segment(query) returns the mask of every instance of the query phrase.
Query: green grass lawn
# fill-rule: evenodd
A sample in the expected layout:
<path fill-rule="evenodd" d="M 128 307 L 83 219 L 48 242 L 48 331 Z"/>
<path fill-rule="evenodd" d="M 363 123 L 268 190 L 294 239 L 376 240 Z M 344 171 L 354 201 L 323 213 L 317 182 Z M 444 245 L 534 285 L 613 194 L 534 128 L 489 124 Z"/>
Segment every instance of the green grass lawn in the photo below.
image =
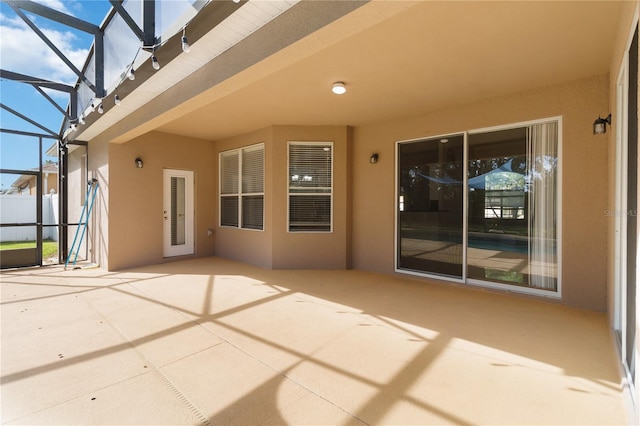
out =
<path fill-rule="evenodd" d="M 15 242 L 0 242 L 0 250 L 12 250 L 24 248 L 35 248 L 36 246 L 35 241 L 19 241 Z M 58 241 L 45 240 L 43 243 L 43 260 L 53 256 L 57 253 L 58 249 Z"/>

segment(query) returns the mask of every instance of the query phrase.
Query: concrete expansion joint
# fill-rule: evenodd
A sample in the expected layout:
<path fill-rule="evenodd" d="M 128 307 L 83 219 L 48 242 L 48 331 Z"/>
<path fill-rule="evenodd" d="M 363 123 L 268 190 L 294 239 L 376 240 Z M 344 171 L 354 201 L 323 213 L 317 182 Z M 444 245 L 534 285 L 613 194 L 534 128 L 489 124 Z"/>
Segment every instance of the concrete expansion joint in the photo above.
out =
<path fill-rule="evenodd" d="M 167 377 L 152 362 L 139 351 L 135 344 L 128 339 L 127 336 L 122 333 L 120 329 L 108 320 L 91 302 L 81 295 L 80 295 L 89 306 L 103 318 L 103 322 L 108 325 L 125 341 L 129 344 L 144 364 L 144 368 L 149 368 L 173 394 L 183 403 L 199 422 L 198 425 L 205 426 L 213 426 L 207 418 L 193 402 Z M 130 282 L 122 280 L 122 284 L 128 284 L 135 288 Z M 169 306 L 162 304 L 169 308 Z M 161 303 L 159 300 L 157 303 Z"/>
<path fill-rule="evenodd" d="M 301 382 L 290 376 L 288 372 L 303 363 L 305 359 L 301 359 L 284 370 L 279 369 L 262 359 L 256 356 L 252 353 L 233 343 L 223 337 L 216 334 L 208 330 L 211 333 L 219 338 L 225 343 L 227 344 L 263 365 L 275 373 L 290 381 L 316 397 L 325 401 L 355 419 L 363 425 L 371 426 L 371 424 L 345 408 L 339 405 L 337 405 L 335 401 L 328 398 Z M 313 354 L 309 354 L 310 358 Z"/>
<path fill-rule="evenodd" d="M 191 400 L 165 375 L 151 362 L 147 361 L 146 365 L 163 383 L 189 410 L 198 420 L 200 426 L 213 426 L 209 420 Z"/>

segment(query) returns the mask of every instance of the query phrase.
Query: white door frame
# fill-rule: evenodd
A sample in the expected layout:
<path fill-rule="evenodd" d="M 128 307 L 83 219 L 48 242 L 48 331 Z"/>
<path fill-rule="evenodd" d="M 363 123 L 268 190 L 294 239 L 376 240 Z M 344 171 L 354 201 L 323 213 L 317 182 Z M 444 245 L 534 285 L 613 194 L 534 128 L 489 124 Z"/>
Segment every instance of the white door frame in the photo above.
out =
<path fill-rule="evenodd" d="M 194 172 L 186 170 L 164 169 L 163 172 L 163 257 L 168 257 L 188 255 L 195 253 L 194 244 L 194 223 L 195 219 L 194 204 Z M 171 182 L 172 178 L 181 178 L 185 180 L 184 206 L 184 217 L 179 219 L 172 217 L 172 201 Z M 181 222 L 184 230 L 184 241 L 179 243 L 172 242 L 172 223 Z"/>
<path fill-rule="evenodd" d="M 614 280 L 613 327 L 619 350 L 619 358 L 623 371 L 623 386 L 628 389 L 632 401 L 634 405 L 634 413 L 637 419 L 638 413 L 638 397 L 635 378 L 631 376 L 627 362 L 627 331 L 629 327 L 637 327 L 638 317 L 635 324 L 627 324 L 627 264 L 628 260 L 627 245 L 627 239 L 628 205 L 627 201 L 628 189 L 628 148 L 629 136 L 628 132 L 629 114 L 629 75 L 630 71 L 629 52 L 639 20 L 639 10 L 636 6 L 633 23 L 629 33 L 624 55 L 619 70 L 616 83 L 616 104 L 615 123 L 610 123 L 616 128 L 615 175 L 615 210 L 612 214 L 615 220 L 614 237 Z M 636 293 L 636 308 L 638 305 L 638 298 L 640 294 Z M 636 378 L 638 374 L 638 366 L 636 365 Z"/>

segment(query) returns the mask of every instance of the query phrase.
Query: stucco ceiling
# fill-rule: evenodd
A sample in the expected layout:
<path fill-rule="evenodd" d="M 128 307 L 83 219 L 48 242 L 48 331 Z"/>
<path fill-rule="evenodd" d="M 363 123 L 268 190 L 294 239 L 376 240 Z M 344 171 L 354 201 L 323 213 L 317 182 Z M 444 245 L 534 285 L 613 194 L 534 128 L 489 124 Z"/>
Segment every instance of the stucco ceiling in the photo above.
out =
<path fill-rule="evenodd" d="M 530 89 L 607 73 L 619 24 L 620 2 L 491 2 L 373 1 L 263 60 L 212 86 L 205 73 L 194 73 L 191 80 L 155 100 L 166 107 L 150 105 L 119 132 L 111 135 L 113 141 L 123 142 L 151 130 L 211 140 L 217 140 L 275 124 L 330 125 L 361 125 L 415 115 Z M 349 89 L 345 95 L 338 96 L 331 94 L 330 87 L 334 81 L 344 81 Z M 181 99 L 184 87 L 199 87 L 197 94 Z"/>

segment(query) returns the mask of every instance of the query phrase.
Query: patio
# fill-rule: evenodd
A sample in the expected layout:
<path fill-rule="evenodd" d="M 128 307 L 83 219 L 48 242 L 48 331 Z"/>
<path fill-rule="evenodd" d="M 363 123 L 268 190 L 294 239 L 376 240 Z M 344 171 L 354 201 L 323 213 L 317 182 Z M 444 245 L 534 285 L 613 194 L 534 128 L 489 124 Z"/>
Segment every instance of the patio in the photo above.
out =
<path fill-rule="evenodd" d="M 1 416 L 3 424 L 553 424 L 624 424 L 628 422 L 611 335 L 604 315 L 514 296 L 409 278 L 356 271 L 266 270 L 214 257 L 176 261 L 113 273 L 98 269 L 66 270 L 59 266 L 1 272 Z"/>

